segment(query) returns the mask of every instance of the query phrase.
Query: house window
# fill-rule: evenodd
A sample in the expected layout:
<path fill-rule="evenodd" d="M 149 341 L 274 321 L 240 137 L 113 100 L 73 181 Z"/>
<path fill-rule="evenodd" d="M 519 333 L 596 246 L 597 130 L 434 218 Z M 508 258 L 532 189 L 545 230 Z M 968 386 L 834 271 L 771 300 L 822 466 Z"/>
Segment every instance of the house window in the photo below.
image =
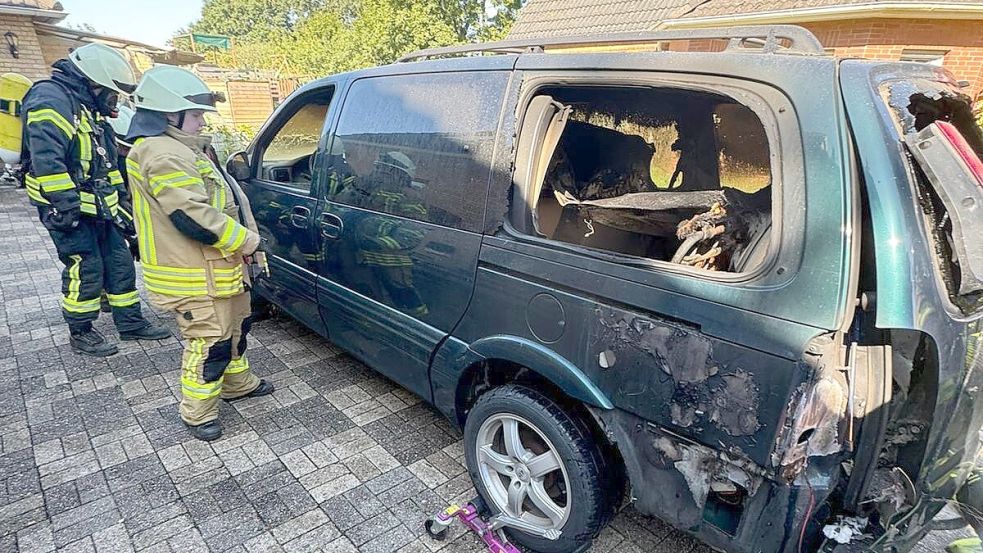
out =
<path fill-rule="evenodd" d="M 942 67 L 945 56 L 949 50 L 919 49 L 904 49 L 901 54 L 900 61 L 919 62 Z"/>
<path fill-rule="evenodd" d="M 772 199 L 769 142 L 759 118 L 747 107 L 721 95 L 687 90 L 604 87 L 558 87 L 542 89 L 530 105 L 527 121 L 549 121 L 541 125 L 523 124 L 540 130 L 543 136 L 531 139 L 543 145 L 532 157 L 537 177 L 527 188 L 522 203 L 530 209 L 532 232 L 546 239 L 605 252 L 666 262 L 708 270 L 740 273 L 752 270 L 764 260 L 770 240 Z"/>

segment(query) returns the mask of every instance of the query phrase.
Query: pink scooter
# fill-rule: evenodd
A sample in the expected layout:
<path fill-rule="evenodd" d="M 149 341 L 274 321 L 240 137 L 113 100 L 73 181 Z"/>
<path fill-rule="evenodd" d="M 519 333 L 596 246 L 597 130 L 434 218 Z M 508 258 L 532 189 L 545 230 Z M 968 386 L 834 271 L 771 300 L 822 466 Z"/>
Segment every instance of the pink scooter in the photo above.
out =
<path fill-rule="evenodd" d="M 494 515 L 487 523 L 480 517 L 479 508 L 484 506 L 479 497 L 470 503 L 466 504 L 463 508 L 455 504 L 429 518 L 425 523 L 425 529 L 432 538 L 439 540 L 444 540 L 447 534 L 447 530 L 453 523 L 455 518 L 478 535 L 487 546 L 491 553 L 521 553 L 521 551 L 509 542 L 502 531 L 503 527 L 508 526 L 523 529 L 528 526 L 536 533 L 554 541 L 560 536 L 561 532 L 557 530 L 550 530 L 544 531 L 523 521 L 504 514 Z"/>

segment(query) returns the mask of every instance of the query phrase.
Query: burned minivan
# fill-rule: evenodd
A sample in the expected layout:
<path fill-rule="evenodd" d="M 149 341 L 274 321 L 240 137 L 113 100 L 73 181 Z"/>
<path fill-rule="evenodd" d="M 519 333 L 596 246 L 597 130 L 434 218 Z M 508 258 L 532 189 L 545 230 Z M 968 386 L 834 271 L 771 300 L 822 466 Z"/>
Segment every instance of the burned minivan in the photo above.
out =
<path fill-rule="evenodd" d="M 258 294 L 441 411 L 463 430 L 467 468 L 488 509 L 513 540 L 533 551 L 570 552 L 584 549 L 618 510 L 630 504 L 727 551 L 908 550 L 931 528 L 931 520 L 947 502 L 981 507 L 965 485 L 980 463 L 983 369 L 978 348 L 983 314 L 983 162 L 983 138 L 962 85 L 937 66 L 828 58 L 813 35 L 798 27 L 756 27 L 491 43 L 418 52 L 393 65 L 327 77 L 298 89 L 271 117 L 246 151 L 230 158 L 228 171 L 242 181 L 268 244 L 272 276 L 255 283 Z"/>

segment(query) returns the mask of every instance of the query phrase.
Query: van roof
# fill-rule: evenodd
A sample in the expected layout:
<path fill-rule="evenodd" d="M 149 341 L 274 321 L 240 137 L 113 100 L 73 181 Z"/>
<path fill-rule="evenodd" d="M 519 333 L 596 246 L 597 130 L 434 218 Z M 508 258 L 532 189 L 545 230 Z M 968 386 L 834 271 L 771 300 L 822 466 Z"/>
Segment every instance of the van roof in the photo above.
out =
<path fill-rule="evenodd" d="M 823 46 L 812 33 L 803 27 L 792 25 L 764 25 L 760 26 L 740 26 L 721 28 L 614 33 L 597 35 L 510 40 L 426 49 L 408 54 L 398 59 L 397 63 L 430 59 L 462 56 L 474 54 L 516 54 L 543 53 L 552 49 L 563 50 L 579 50 L 602 49 L 606 47 L 634 47 L 641 46 L 658 47 L 674 41 L 693 40 L 728 40 L 727 50 L 748 50 L 761 53 L 824 55 Z"/>

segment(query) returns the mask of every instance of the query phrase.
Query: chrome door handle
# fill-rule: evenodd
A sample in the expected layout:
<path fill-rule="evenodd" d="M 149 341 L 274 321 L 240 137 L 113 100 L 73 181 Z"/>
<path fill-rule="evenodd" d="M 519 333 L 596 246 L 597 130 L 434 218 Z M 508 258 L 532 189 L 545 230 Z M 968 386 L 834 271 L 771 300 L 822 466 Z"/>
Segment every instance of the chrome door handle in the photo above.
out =
<path fill-rule="evenodd" d="M 309 220 L 310 212 L 308 208 L 301 206 L 296 206 L 291 210 L 290 217 L 291 224 L 295 227 L 300 228 L 307 228 Z"/>
<path fill-rule="evenodd" d="M 344 223 L 342 219 L 336 215 L 328 213 L 323 213 L 320 218 L 320 224 L 319 222 L 321 236 L 328 239 L 336 239 L 340 237 L 344 229 Z"/>

